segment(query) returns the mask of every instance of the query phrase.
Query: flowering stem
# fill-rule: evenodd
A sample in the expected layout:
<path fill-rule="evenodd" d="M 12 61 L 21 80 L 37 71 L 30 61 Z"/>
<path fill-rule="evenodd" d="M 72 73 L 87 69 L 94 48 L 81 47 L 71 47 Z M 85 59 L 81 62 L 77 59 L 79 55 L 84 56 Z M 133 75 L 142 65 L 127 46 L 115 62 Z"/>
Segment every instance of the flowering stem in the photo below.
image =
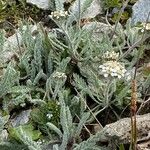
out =
<path fill-rule="evenodd" d="M 136 63 L 134 75 L 132 82 L 131 89 L 132 89 L 131 94 L 131 105 L 130 109 L 131 119 L 131 150 L 136 150 L 137 148 L 137 125 L 136 116 L 137 112 L 136 114 L 137 110 L 137 89 L 136 76 L 139 63 L 139 57 Z"/>
<path fill-rule="evenodd" d="M 110 80 L 108 80 L 106 86 L 106 105 L 109 106 L 109 92 L 111 84 Z"/>
<path fill-rule="evenodd" d="M 131 114 L 131 150 L 136 150 L 137 140 L 137 130 L 136 126 L 137 128 L 136 121 L 136 116 L 137 104 L 136 106 L 137 99 L 137 95 L 136 91 L 137 93 L 137 88 L 136 81 L 134 78 L 132 81 L 132 88 L 131 103 L 131 110 L 130 108 Z"/>

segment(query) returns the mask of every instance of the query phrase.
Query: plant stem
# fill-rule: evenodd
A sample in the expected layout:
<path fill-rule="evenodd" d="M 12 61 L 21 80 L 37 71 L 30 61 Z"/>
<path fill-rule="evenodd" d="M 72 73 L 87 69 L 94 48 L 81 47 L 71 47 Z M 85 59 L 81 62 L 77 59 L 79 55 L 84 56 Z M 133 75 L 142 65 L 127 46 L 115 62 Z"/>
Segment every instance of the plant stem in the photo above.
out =
<path fill-rule="evenodd" d="M 136 150 L 137 140 L 137 127 L 136 116 L 137 104 L 136 106 L 137 100 L 137 95 L 136 91 L 137 93 L 137 88 L 136 81 L 134 78 L 132 81 L 132 88 L 131 103 L 131 150 Z"/>

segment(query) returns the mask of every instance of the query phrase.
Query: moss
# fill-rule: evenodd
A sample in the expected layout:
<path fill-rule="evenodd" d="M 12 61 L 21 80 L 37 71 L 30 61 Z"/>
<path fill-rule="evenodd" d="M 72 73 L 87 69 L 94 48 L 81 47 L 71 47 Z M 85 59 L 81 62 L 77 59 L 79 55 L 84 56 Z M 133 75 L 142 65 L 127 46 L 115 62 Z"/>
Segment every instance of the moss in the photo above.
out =
<path fill-rule="evenodd" d="M 51 122 L 52 123 L 58 127 L 60 124 L 59 125 L 60 119 L 60 107 L 57 103 L 57 102 L 52 100 L 48 102 L 44 105 L 34 108 L 31 113 L 31 118 L 33 122 L 33 124 L 34 122 L 36 126 L 42 130 L 42 132 L 48 133 L 47 132 L 47 128 L 46 124 L 47 122 Z M 47 114 L 52 114 L 51 118 L 48 118 Z"/>

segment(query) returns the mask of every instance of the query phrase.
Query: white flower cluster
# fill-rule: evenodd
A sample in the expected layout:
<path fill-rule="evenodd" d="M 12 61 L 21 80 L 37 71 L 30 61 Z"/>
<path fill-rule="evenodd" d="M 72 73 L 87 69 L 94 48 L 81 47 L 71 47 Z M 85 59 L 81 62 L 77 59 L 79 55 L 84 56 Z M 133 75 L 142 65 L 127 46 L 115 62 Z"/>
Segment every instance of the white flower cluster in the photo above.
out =
<path fill-rule="evenodd" d="M 51 11 L 51 15 L 48 15 L 52 18 L 60 19 L 58 18 L 63 17 L 64 17 L 68 16 L 68 12 L 66 11 L 61 10 L 52 12 Z"/>
<path fill-rule="evenodd" d="M 150 30 L 150 23 L 142 23 L 143 27 L 145 27 L 146 30 Z"/>
<path fill-rule="evenodd" d="M 140 27 L 142 34 L 145 30 L 150 31 L 150 23 L 142 23 L 142 25 L 141 23 L 142 27 Z"/>
<path fill-rule="evenodd" d="M 120 79 L 120 78 L 124 77 L 126 70 L 124 66 L 120 63 L 116 61 L 108 61 L 102 65 L 99 66 L 99 67 L 101 74 L 103 74 L 104 77 L 113 76 L 111 77 L 116 77 Z"/>
<path fill-rule="evenodd" d="M 51 119 L 53 116 L 53 114 L 48 114 L 45 116 L 49 119 Z"/>
<path fill-rule="evenodd" d="M 112 52 L 106 51 L 106 53 L 104 53 L 103 58 L 107 60 L 117 60 L 119 56 L 119 53 L 117 53 L 113 51 Z"/>
<path fill-rule="evenodd" d="M 115 77 L 116 77 L 120 79 L 121 78 L 125 76 L 126 70 L 124 66 L 124 65 L 119 62 L 117 62 L 117 60 L 119 57 L 119 53 L 117 53 L 113 51 L 109 52 L 108 50 L 105 54 L 104 52 L 103 58 L 105 59 L 105 63 L 103 63 L 103 64 L 99 66 L 100 72 L 100 74 L 104 76 L 105 77 L 110 77 L 108 76 Z"/>
<path fill-rule="evenodd" d="M 55 72 L 52 77 L 55 78 L 60 78 L 58 79 L 67 78 L 66 74 L 61 72 Z"/>
<path fill-rule="evenodd" d="M 39 145 L 43 144 L 44 142 L 45 144 L 45 140 L 43 138 L 42 140 L 38 140 L 36 143 Z"/>

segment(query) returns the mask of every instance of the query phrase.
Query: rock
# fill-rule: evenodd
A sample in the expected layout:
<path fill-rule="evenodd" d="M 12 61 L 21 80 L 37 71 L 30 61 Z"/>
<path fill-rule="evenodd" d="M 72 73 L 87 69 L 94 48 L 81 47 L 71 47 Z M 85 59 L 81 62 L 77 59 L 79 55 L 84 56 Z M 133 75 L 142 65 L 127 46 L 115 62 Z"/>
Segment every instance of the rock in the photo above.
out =
<path fill-rule="evenodd" d="M 132 8 L 133 9 L 132 22 L 134 25 L 139 22 L 146 22 L 147 20 L 147 18 L 149 23 L 150 21 L 150 15 L 149 18 L 148 20 L 148 14 L 150 13 L 150 0 L 140 0 L 136 2 Z"/>
<path fill-rule="evenodd" d="M 51 0 L 27 0 L 26 2 L 37 6 L 39 8 L 45 10 L 49 10 L 51 8 L 50 1 Z"/>
<path fill-rule="evenodd" d="M 93 0 L 93 1 L 87 9 L 83 14 L 81 18 L 93 18 L 99 14 L 101 14 L 102 13 L 101 0 Z M 73 4 L 70 9 L 71 9 L 72 12 L 78 12 L 79 8 L 78 9 L 79 5 L 78 0 L 76 0 Z M 81 0 L 81 5 L 80 3 L 81 7 L 82 9 L 84 4 L 85 6 L 85 2 L 88 0 Z"/>
<path fill-rule="evenodd" d="M 11 122 L 13 127 L 18 127 L 16 126 L 22 125 L 28 123 L 30 114 L 31 113 L 31 109 L 23 111 L 19 114 L 13 119 L 11 119 Z"/>
<path fill-rule="evenodd" d="M 131 118 L 124 118 L 117 121 L 117 122 L 106 125 L 103 129 L 104 137 L 101 141 L 105 141 L 116 140 L 118 144 L 121 143 L 125 144 L 129 144 L 131 141 Z M 143 115 L 138 115 L 136 116 L 137 120 L 137 142 L 141 143 L 146 141 L 150 140 L 150 113 Z"/>
<path fill-rule="evenodd" d="M 111 150 L 117 149 L 116 145 L 123 144 L 130 144 L 131 142 L 131 119 L 130 117 L 128 118 L 123 118 L 113 123 L 107 125 L 93 136 L 93 138 L 95 137 L 97 138 L 98 136 L 98 142 L 102 144 L 103 143 L 107 142 L 108 144 L 107 148 Z M 150 149 L 149 145 L 150 139 L 150 113 L 142 115 L 136 115 L 136 119 L 137 137 L 137 144 L 138 150 L 148 150 Z"/>
<path fill-rule="evenodd" d="M 97 16 L 97 15 L 102 13 L 102 9 L 100 0 L 93 0 L 93 1 L 90 6 L 85 13 L 84 12 L 83 18 L 93 18 Z"/>

